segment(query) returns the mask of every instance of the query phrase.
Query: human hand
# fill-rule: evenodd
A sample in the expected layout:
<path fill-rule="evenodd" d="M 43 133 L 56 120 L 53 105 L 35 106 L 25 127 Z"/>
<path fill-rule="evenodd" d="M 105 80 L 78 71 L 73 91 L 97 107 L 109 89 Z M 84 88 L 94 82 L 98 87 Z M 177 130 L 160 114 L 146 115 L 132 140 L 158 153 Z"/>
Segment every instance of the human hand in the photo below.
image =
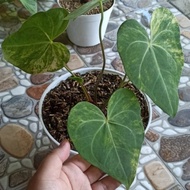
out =
<path fill-rule="evenodd" d="M 30 181 L 27 189 L 30 190 L 115 190 L 120 184 L 118 181 L 109 176 L 102 178 L 105 174 L 100 170 L 93 166 L 86 161 L 79 155 L 74 156 L 67 160 L 69 156 L 70 152 L 70 145 L 68 141 L 63 141 L 58 148 L 54 149 L 42 162 L 39 168 Z"/>

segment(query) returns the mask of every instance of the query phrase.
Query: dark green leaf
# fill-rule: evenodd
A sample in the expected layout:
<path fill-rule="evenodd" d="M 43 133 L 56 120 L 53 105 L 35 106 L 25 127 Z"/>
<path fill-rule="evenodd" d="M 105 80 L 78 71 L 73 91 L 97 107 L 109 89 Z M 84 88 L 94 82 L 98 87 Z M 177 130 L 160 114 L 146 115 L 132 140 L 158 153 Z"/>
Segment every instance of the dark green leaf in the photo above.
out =
<path fill-rule="evenodd" d="M 85 159 L 105 172 L 118 180 L 122 183 L 125 184 L 127 189 L 128 189 L 134 179 L 136 172 L 136 168 L 138 163 L 139 155 L 141 147 L 144 137 L 144 130 L 143 125 L 141 120 L 140 107 L 138 100 L 135 96 L 130 90 L 126 89 L 118 89 L 112 96 L 109 101 L 108 106 L 107 117 L 105 117 L 101 110 L 94 105 L 90 103 L 86 102 L 80 102 L 74 107 L 72 109 L 69 116 L 67 125 L 68 127 L 69 134 L 77 150 Z"/>
<path fill-rule="evenodd" d="M 83 78 L 75 76 L 71 76 L 70 79 L 77 81 L 79 84 L 83 84 L 83 80 L 84 82 Z"/>
<path fill-rule="evenodd" d="M 70 54 L 69 51 L 65 45 L 61 43 L 53 42 L 53 40 L 61 34 L 66 28 L 69 22 L 62 19 L 69 13 L 65 9 L 60 8 L 58 9 L 52 9 L 46 12 L 41 12 L 34 15 L 27 20 L 17 32 L 5 39 L 2 45 L 4 58 L 14 65 L 25 71 L 29 73 L 37 73 L 44 72 L 55 71 L 62 68 L 68 62 Z"/>
<path fill-rule="evenodd" d="M 66 20 L 71 20 L 75 19 L 79 16 L 83 15 L 84 14 L 90 10 L 91 10 L 96 7 L 100 4 L 100 0 L 92 0 L 94 1 L 89 1 L 89 2 L 84 4 L 80 7 L 74 11 L 69 14 L 65 19 Z M 103 3 L 109 0 L 102 0 Z"/>
<path fill-rule="evenodd" d="M 137 21 L 133 20 L 128 20 L 122 24 L 118 32 L 118 50 L 122 60 L 126 72 L 130 80 L 140 89 L 144 92 L 164 111 L 173 117 L 177 111 L 179 98 L 178 97 L 178 85 L 184 60 L 181 46 L 180 41 L 180 36 L 179 27 L 177 21 L 175 17 L 168 9 L 164 8 L 159 8 L 154 11 L 152 16 L 151 23 L 151 29 L 150 40 L 146 31 Z"/>
<path fill-rule="evenodd" d="M 14 0 L 0 0 L 0 4 L 6 2 L 10 2 Z"/>

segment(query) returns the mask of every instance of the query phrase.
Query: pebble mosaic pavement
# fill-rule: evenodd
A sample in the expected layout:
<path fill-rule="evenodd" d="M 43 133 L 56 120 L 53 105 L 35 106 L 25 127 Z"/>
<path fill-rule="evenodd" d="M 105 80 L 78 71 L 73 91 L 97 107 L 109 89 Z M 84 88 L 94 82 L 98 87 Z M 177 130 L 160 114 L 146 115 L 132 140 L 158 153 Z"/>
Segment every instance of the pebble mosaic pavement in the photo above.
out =
<path fill-rule="evenodd" d="M 148 29 L 151 12 L 156 8 L 162 6 L 169 8 L 179 21 L 181 32 L 181 41 L 185 57 L 185 62 L 179 85 L 179 93 L 180 99 L 179 106 L 179 110 L 175 118 L 170 118 L 152 103 L 153 111 L 152 122 L 142 147 L 136 178 L 130 190 L 190 190 L 190 90 L 190 20 L 165 0 L 117 0 L 110 20 L 104 40 L 108 68 L 113 68 L 120 71 L 123 71 L 116 47 L 116 35 L 119 25 L 125 20 L 129 18 L 135 18 L 144 25 Z M 38 117 L 38 102 L 44 90 L 50 83 L 53 80 L 65 72 L 64 68 L 54 73 L 49 74 L 31 75 L 26 73 L 6 62 L 3 57 L 1 48 L 1 44 L 6 36 L 18 29 L 22 23 L 29 15 L 19 2 L 15 1 L 14 3 L 4 4 L 0 5 L 0 138 L 1 142 L 0 149 L 0 190 L 25 190 L 28 182 L 32 175 L 38 167 L 41 161 L 54 146 L 44 132 Z M 66 40 L 72 54 L 71 59 L 68 65 L 72 69 L 91 66 L 101 66 L 102 61 L 99 45 L 93 47 L 85 48 L 77 47 L 71 44 Z M 39 10 L 47 10 L 53 7 L 57 7 L 57 5 L 53 0 L 42 1 L 38 1 L 39 6 Z M 63 35 L 57 40 L 65 42 L 65 35 Z M 123 185 L 116 190 L 124 190 Z"/>

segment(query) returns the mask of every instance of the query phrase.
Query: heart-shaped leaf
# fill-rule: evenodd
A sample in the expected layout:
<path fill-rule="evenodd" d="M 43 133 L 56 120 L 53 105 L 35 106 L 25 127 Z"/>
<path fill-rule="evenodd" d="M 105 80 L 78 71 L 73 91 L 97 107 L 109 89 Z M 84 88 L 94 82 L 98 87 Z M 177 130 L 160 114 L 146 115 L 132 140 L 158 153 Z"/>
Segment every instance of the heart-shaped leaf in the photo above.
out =
<path fill-rule="evenodd" d="M 133 181 L 136 173 L 136 168 L 138 163 L 139 155 L 141 147 L 144 137 L 144 130 L 143 125 L 141 119 L 140 106 L 138 101 L 133 92 L 127 89 L 119 89 L 112 95 L 109 101 L 107 111 L 107 117 L 105 117 L 101 110 L 94 105 L 88 102 L 81 102 L 74 106 L 70 112 L 67 125 L 69 134 L 78 152 L 87 160 L 92 164 L 118 180 L 122 183 L 128 188 Z"/>
<path fill-rule="evenodd" d="M 34 15 L 27 20 L 17 32 L 11 35 L 5 39 L 2 45 L 3 53 L 5 59 L 14 65 L 29 73 L 36 73 L 54 71 L 62 68 L 69 60 L 70 55 L 69 51 L 65 45 L 61 43 L 53 42 L 53 40 L 61 34 L 66 28 L 68 24 L 68 21 L 62 19 L 67 16 L 68 12 L 60 7 L 56 9 L 52 9 L 46 12 L 40 12 Z"/>
<path fill-rule="evenodd" d="M 151 99 L 164 111 L 173 117 L 177 111 L 179 98 L 178 97 L 178 85 L 184 60 L 184 59 L 180 42 L 180 36 L 179 27 L 176 19 L 173 15 L 168 9 L 164 8 L 157 8 L 153 13 L 151 21 L 151 31 L 150 38 L 146 31 L 137 21 L 133 20 L 128 20 L 121 25 L 118 34 L 118 51 L 124 65 L 125 71 L 130 79 L 133 83 L 137 87 L 150 96 Z"/>

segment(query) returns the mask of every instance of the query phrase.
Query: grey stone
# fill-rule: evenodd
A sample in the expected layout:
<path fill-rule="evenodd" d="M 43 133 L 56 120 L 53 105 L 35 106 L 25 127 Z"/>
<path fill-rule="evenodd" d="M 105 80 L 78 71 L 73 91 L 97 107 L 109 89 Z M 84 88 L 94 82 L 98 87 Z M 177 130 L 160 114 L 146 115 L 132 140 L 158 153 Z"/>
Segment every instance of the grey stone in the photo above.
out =
<path fill-rule="evenodd" d="M 153 161 L 144 166 L 145 173 L 147 177 L 151 183 L 154 188 L 158 190 L 165 190 L 172 186 L 175 182 L 173 177 L 166 167 L 165 168 L 164 164 L 159 161 Z"/>
<path fill-rule="evenodd" d="M 153 122 L 154 120 L 159 118 L 160 116 L 160 115 L 157 110 L 156 110 L 154 106 L 152 108 L 152 118 Z"/>
<path fill-rule="evenodd" d="M 149 28 L 150 28 L 151 17 L 152 15 L 152 11 L 143 11 L 142 15 L 141 16 L 141 23 L 145 26 Z"/>
<path fill-rule="evenodd" d="M 2 108 L 4 112 L 4 114 L 8 117 L 18 119 L 16 118 L 21 118 L 27 116 L 31 114 L 33 109 L 33 104 L 32 100 L 31 100 L 27 97 L 20 95 L 19 96 L 15 96 L 9 100 L 5 102 L 2 103 Z"/>
<path fill-rule="evenodd" d="M 0 163 L 5 156 L 4 152 L 0 151 Z"/>
<path fill-rule="evenodd" d="M 190 116 L 189 118 L 190 113 L 190 109 L 186 109 L 179 111 L 174 118 L 170 117 L 168 118 L 168 122 L 172 125 L 179 127 L 185 127 L 190 126 Z"/>
<path fill-rule="evenodd" d="M 148 140 L 152 142 L 156 142 L 159 138 L 160 137 L 159 134 L 158 134 L 155 132 L 151 130 L 148 130 L 145 135 Z"/>
<path fill-rule="evenodd" d="M 5 4 L 0 4 L 0 13 L 2 14 L 6 14 L 6 13 L 8 10 L 8 6 Z"/>
<path fill-rule="evenodd" d="M 152 0 L 138 0 L 137 5 L 138 8 L 142 9 L 148 7 L 152 5 Z"/>
<path fill-rule="evenodd" d="M 168 4 L 168 0 L 157 0 L 158 3 L 163 7 L 169 8 L 173 8 L 173 7 L 169 2 Z"/>
<path fill-rule="evenodd" d="M 138 0 L 121 0 L 121 3 L 122 1 L 124 5 L 128 7 L 130 7 L 134 9 L 138 8 L 137 7 L 137 4 Z"/>
<path fill-rule="evenodd" d="M 119 58 L 115 58 L 112 62 L 111 64 L 115 70 L 122 72 L 124 72 L 124 70 L 121 59 Z"/>
<path fill-rule="evenodd" d="M 117 44 L 115 44 L 112 49 L 113 52 L 117 52 Z"/>
<path fill-rule="evenodd" d="M 18 158 L 22 158 L 24 157 L 30 152 L 33 145 L 34 139 L 31 133 L 30 134 L 26 128 L 20 125 L 12 123 L 8 123 L 10 124 L 6 124 L 3 128 L 2 126 L 0 136 L 1 142 L 1 146 L 3 149 L 3 150 L 14 157 Z"/>
<path fill-rule="evenodd" d="M 190 135 L 179 135 L 181 136 L 167 137 L 162 136 L 160 143 L 160 148 L 159 153 L 163 160 L 167 162 L 174 162 L 181 161 L 190 157 L 190 148 L 189 150 L 190 144 Z"/>
<path fill-rule="evenodd" d="M 190 64 L 190 51 L 188 50 L 183 50 L 184 56 L 184 62 L 188 64 Z"/>
<path fill-rule="evenodd" d="M 135 12 L 130 12 L 130 13 L 126 15 L 126 19 L 136 19 L 137 21 L 138 17 L 137 14 L 133 13 Z"/>
<path fill-rule="evenodd" d="M 184 190 L 184 188 L 178 185 L 175 186 L 169 189 L 170 190 Z"/>
<path fill-rule="evenodd" d="M 12 28 L 13 27 L 21 24 L 19 19 L 17 17 L 9 16 L 11 17 L 8 16 L 6 17 L 4 17 L 1 19 L 0 26 L 6 28 Z"/>
<path fill-rule="evenodd" d="M 67 64 L 67 65 L 71 71 L 72 70 L 78 69 L 84 67 L 84 61 L 76 54 L 71 54 L 70 57 L 70 59 L 68 63 Z"/>
<path fill-rule="evenodd" d="M 36 153 L 34 157 L 34 168 L 37 169 L 38 169 L 39 166 L 42 161 L 50 152 L 49 148 L 48 150 L 46 150 Z"/>
<path fill-rule="evenodd" d="M 190 101 L 190 87 L 185 87 L 181 88 L 178 90 L 179 96 L 179 98 L 183 101 Z"/>
<path fill-rule="evenodd" d="M 7 35 L 8 34 L 4 31 L 0 31 L 0 39 L 4 39 Z"/>
<path fill-rule="evenodd" d="M 190 77 L 190 69 L 185 67 L 184 67 L 182 71 L 181 77 L 182 76 L 186 76 Z"/>
<path fill-rule="evenodd" d="M 188 159 L 186 163 L 184 163 L 183 167 L 182 165 L 183 172 L 182 179 L 186 181 L 186 180 L 190 180 L 190 159 Z"/>
<path fill-rule="evenodd" d="M 87 55 L 88 54 L 93 54 L 101 51 L 101 47 L 99 43 L 98 45 L 97 45 L 90 47 L 77 47 L 77 51 L 81 54 Z M 113 44 L 114 43 L 107 40 L 105 40 L 103 41 L 104 45 L 104 49 L 111 48 L 112 48 Z"/>
<path fill-rule="evenodd" d="M 1 161 L 0 164 L 0 177 L 4 175 L 5 172 L 7 167 L 8 161 L 9 160 L 5 159 Z"/>
<path fill-rule="evenodd" d="M 23 19 L 27 19 L 32 15 L 24 8 L 22 8 L 18 10 L 18 17 L 22 18 Z"/>
<path fill-rule="evenodd" d="M 189 28 L 190 26 L 190 20 L 184 15 L 182 14 L 180 14 L 175 17 L 177 18 L 179 25 L 183 28 Z"/>
<path fill-rule="evenodd" d="M 118 28 L 118 24 L 111 22 L 109 22 L 106 30 L 106 33 L 110 32 Z"/>
<path fill-rule="evenodd" d="M 170 3 L 176 7 L 185 14 L 189 14 L 190 13 L 189 6 L 190 8 L 190 4 L 189 0 L 179 0 L 181 1 L 177 0 L 169 0 Z"/>
<path fill-rule="evenodd" d="M 118 10 L 113 9 L 111 14 L 110 17 L 110 18 L 114 18 L 119 16 L 120 14 Z"/>
<path fill-rule="evenodd" d="M 2 115 L 0 113 L 0 126 L 2 123 Z"/>
<path fill-rule="evenodd" d="M 42 84 L 48 81 L 54 77 L 54 74 L 33 74 L 35 75 L 31 75 L 30 79 L 33 84 L 37 85 Z"/>
<path fill-rule="evenodd" d="M 37 102 L 34 109 L 36 115 L 39 116 L 39 102 Z"/>
<path fill-rule="evenodd" d="M 32 172 L 30 170 L 24 169 L 22 170 L 20 170 L 13 173 L 9 176 L 9 186 L 12 188 L 14 188 L 19 185 L 27 181 L 32 176 Z"/>
<path fill-rule="evenodd" d="M 103 60 L 102 58 L 102 54 L 100 53 L 95 54 L 92 58 L 92 62 L 89 64 L 91 65 L 95 66 L 93 65 L 98 65 L 102 64 Z"/>
<path fill-rule="evenodd" d="M 119 5 L 117 6 L 119 10 L 120 10 L 125 14 L 129 14 L 133 9 L 131 7 L 127 7 L 122 5 Z"/>
<path fill-rule="evenodd" d="M 184 30 L 181 32 L 181 36 L 182 34 L 185 38 L 190 39 L 190 31 L 186 30 Z"/>
<path fill-rule="evenodd" d="M 110 31 L 110 32 L 105 34 L 105 37 L 110 40 L 112 41 L 116 41 L 117 39 L 117 31 L 119 30 L 112 30 L 114 31 Z"/>
<path fill-rule="evenodd" d="M 4 190 L 4 189 L 0 183 L 0 190 Z"/>
<path fill-rule="evenodd" d="M 189 182 L 185 184 L 185 186 L 186 190 L 190 190 L 190 182 Z"/>
<path fill-rule="evenodd" d="M 1 68 L 0 71 L 0 92 L 8 90 L 13 88 L 17 86 L 18 86 L 18 80 L 17 78 L 10 67 L 4 67 L 6 68 Z"/>

